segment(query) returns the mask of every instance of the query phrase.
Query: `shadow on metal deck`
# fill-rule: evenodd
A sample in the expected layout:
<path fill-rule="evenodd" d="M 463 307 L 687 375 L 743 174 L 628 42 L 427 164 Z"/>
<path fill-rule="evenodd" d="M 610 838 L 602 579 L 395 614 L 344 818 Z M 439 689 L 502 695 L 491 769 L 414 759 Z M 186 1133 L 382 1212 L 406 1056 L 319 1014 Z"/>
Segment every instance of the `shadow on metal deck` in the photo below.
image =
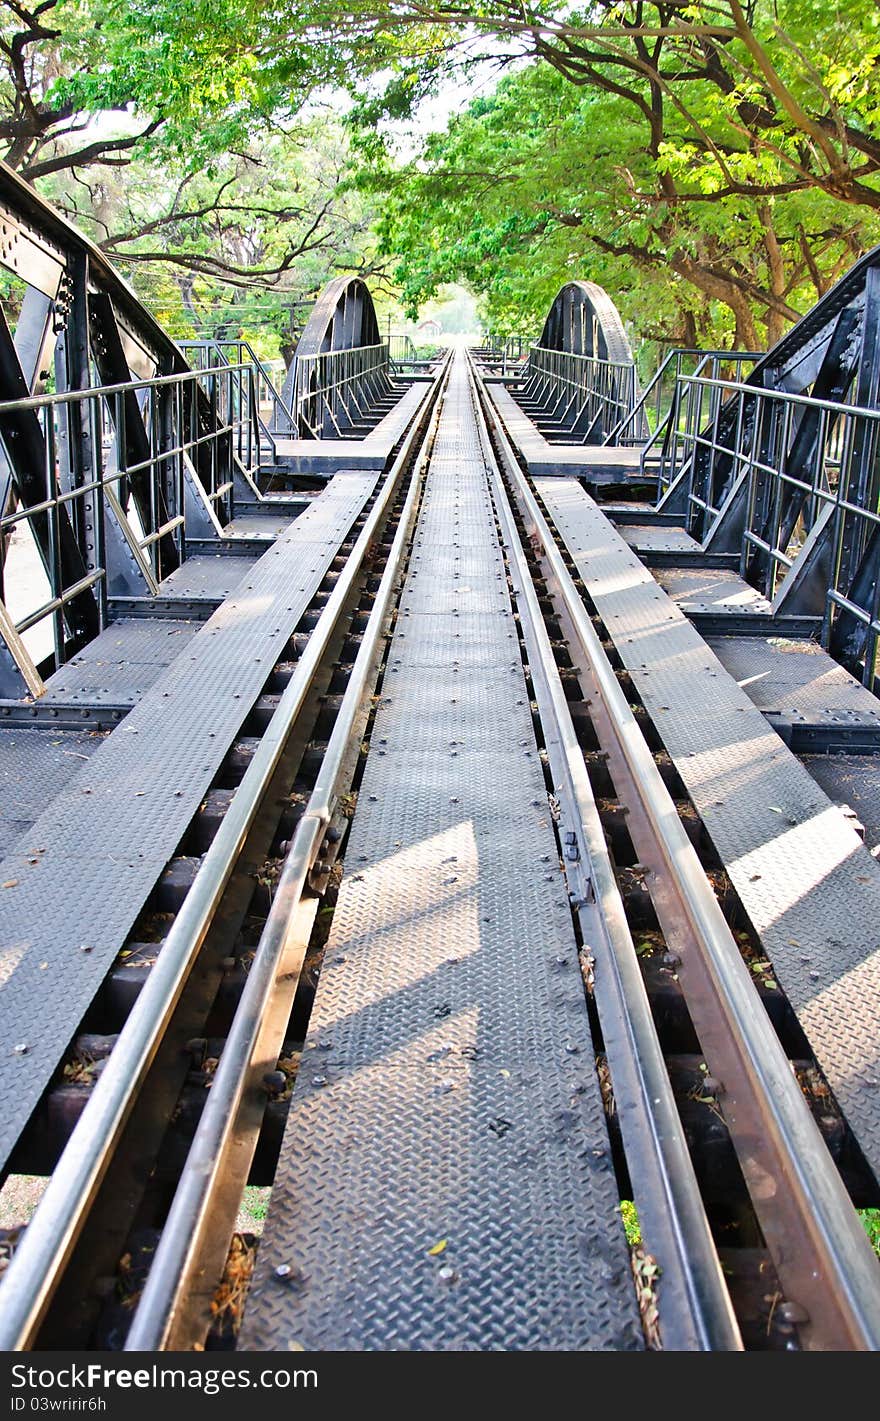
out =
<path fill-rule="evenodd" d="M 575 940 L 463 360 L 459 354 L 441 421 L 346 859 L 346 868 L 291 1108 L 240 1345 L 250 1348 L 362 1349 L 631 1348 L 642 1344 Z"/>
<path fill-rule="evenodd" d="M 24 827 L 0 865 L 0 1158 L 7 1159 L 75 1030 L 206 792 L 281 651 L 324 578 L 339 547 L 375 487 L 379 474 L 339 474 L 256 562 L 218 557 L 228 570 L 232 593 L 203 624 L 176 638 L 176 623 L 158 618 L 149 632 L 151 685 L 108 738 L 78 737 L 74 745 L 52 746 L 50 729 L 6 731 L 1 764 L 13 782 L 6 844 Z M 97 674 L 97 702 L 106 683 L 132 694 L 132 665 L 112 661 Z M 155 643 L 179 642 L 175 658 L 157 666 Z M 83 670 L 73 666 L 59 673 L 64 684 Z M 31 757 L 41 765 L 39 781 L 26 768 Z M 132 630 L 123 637 L 130 652 Z M 113 627 L 102 635 L 113 642 Z"/>

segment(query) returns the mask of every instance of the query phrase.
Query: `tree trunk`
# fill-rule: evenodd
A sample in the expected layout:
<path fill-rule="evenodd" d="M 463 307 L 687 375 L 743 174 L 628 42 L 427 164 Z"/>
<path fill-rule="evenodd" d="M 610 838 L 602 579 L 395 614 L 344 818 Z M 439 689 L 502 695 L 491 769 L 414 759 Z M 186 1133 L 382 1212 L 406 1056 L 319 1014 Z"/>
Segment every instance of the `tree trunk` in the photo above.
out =
<path fill-rule="evenodd" d="M 722 277 L 718 273 L 707 270 L 692 258 L 683 254 L 672 256 L 669 264 L 673 270 L 708 296 L 721 302 L 732 311 L 735 321 L 735 348 L 755 350 L 760 348 L 754 316 L 748 299 L 735 283 Z"/>
<path fill-rule="evenodd" d="M 784 258 L 776 235 L 769 204 L 763 204 L 758 210 L 764 233 L 763 240 L 766 253 L 769 279 L 769 288 L 771 295 L 781 301 L 785 301 L 786 291 L 786 278 Z M 781 338 L 785 328 L 785 319 L 780 311 L 771 307 L 766 315 L 767 346 L 771 347 Z"/>

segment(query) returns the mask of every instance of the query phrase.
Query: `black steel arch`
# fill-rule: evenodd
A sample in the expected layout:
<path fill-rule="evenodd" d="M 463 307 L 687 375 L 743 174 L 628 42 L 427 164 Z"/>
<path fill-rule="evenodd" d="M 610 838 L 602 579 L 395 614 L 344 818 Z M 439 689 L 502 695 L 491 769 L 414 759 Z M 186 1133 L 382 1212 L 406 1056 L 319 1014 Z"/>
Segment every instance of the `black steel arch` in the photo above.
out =
<path fill-rule="evenodd" d="M 66 392 L 185 372 L 189 368 L 179 349 L 122 278 L 102 251 L 42 198 L 16 172 L 0 162 L 0 268 L 21 280 L 26 287 L 19 317 L 13 328 L 0 311 L 0 400 L 9 401 L 41 393 L 53 365 L 57 391 Z M 45 493 L 44 452 L 35 412 L 0 416 L 0 516 L 17 500 L 38 502 Z M 95 568 L 97 557 L 95 540 L 87 535 L 98 519 L 87 496 L 77 508 L 71 505 L 59 514 L 62 576 L 66 582 L 80 583 Z M 71 489 L 88 481 L 92 455 L 92 436 L 85 405 L 72 408 L 61 450 L 62 478 Z M 134 394 L 124 396 L 126 460 L 135 467 L 142 465 L 149 446 Z M 95 635 L 99 624 L 95 593 L 89 588 L 71 600 L 64 615 L 76 639 Z M 151 511 L 144 477 L 133 477 L 121 494 L 131 495 L 144 528 L 150 528 Z M 180 563 L 173 538 L 164 533 L 155 552 L 165 573 Z M 49 526 L 46 517 L 34 519 L 32 530 L 45 565 L 50 565 Z M 170 517 L 164 489 L 160 489 L 155 521 L 160 526 Z M 5 559 L 5 548 L 0 545 L 0 567 Z"/>
<path fill-rule="evenodd" d="M 633 362 L 633 355 L 620 314 L 608 293 L 598 284 L 588 281 L 573 281 L 563 286 L 557 295 L 546 318 L 539 344 L 542 348 L 584 355 L 616 363 Z"/>
<path fill-rule="evenodd" d="M 381 340 L 377 315 L 370 290 L 360 277 L 348 275 L 332 279 L 321 292 L 299 340 L 282 388 L 283 404 L 293 412 L 293 432 L 302 437 L 335 436 L 353 426 L 388 389 L 388 352 Z M 341 362 L 317 358 L 341 355 L 345 352 L 354 352 L 346 370 Z"/>
<path fill-rule="evenodd" d="M 530 351 L 526 383 L 520 397 L 522 407 L 549 438 L 591 445 L 638 443 L 648 437 L 648 427 L 640 402 L 641 392 L 632 350 L 620 314 L 608 293 L 595 282 L 576 280 L 562 286 L 551 306 L 538 342 Z"/>
<path fill-rule="evenodd" d="M 326 352 L 379 344 L 380 338 L 378 323 L 372 296 L 365 282 L 360 277 L 342 276 L 330 281 L 324 288 L 318 298 L 298 343 L 294 358 Z"/>

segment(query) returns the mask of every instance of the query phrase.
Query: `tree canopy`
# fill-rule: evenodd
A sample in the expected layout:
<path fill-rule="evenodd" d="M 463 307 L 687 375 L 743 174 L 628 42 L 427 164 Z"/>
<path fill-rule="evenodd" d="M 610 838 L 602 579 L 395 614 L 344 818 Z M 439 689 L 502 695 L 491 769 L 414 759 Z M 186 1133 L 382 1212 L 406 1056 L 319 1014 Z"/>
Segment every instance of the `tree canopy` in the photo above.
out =
<path fill-rule="evenodd" d="M 421 160 L 382 177 L 391 190 L 383 225 L 386 246 L 403 256 L 400 274 L 415 300 L 457 259 L 486 290 L 491 310 L 501 318 L 517 285 L 540 282 L 545 267 L 564 277 L 572 266 L 607 276 L 616 295 L 638 285 L 637 311 L 680 339 L 730 338 L 747 349 L 773 341 L 880 233 L 880 12 L 872 0 L 848 0 L 835 6 L 803 0 L 661 4 L 638 0 L 615 4 L 600 2 L 583 11 L 495 2 L 471 14 L 476 28 L 516 41 L 536 61 L 450 123 L 447 134 L 430 139 Z"/>
<path fill-rule="evenodd" d="M 311 100 L 317 85 L 336 76 L 329 54 L 303 47 L 263 64 L 258 53 L 257 6 L 248 11 L 236 0 L 186 0 L 46 0 L 22 5 L 13 0 L 0 11 L 0 141 L 3 157 L 103 246 L 176 334 L 190 335 L 267 323 L 284 339 L 295 303 L 309 300 L 338 269 L 373 273 L 372 209 L 364 196 L 341 186 L 348 169 L 349 136 L 331 107 Z"/>
<path fill-rule="evenodd" d="M 445 133 L 430 136 L 419 158 L 401 168 L 390 162 L 363 180 L 385 191 L 381 231 L 385 251 L 399 254 L 397 275 L 409 303 L 415 306 L 441 282 L 462 275 L 484 292 L 492 324 L 508 328 L 525 318 L 535 325 L 561 281 L 585 273 L 609 287 L 645 337 L 690 344 L 734 340 L 740 348 L 761 348 L 814 301 L 872 240 L 880 240 L 880 224 L 872 213 L 860 221 L 847 206 L 814 189 L 754 198 L 727 193 L 703 203 L 686 169 L 670 177 L 667 166 L 681 129 L 673 122 L 666 132 L 664 157 L 655 158 L 645 144 L 641 120 L 624 98 L 569 84 L 551 67 L 538 63 L 505 78 L 494 93 L 452 119 Z"/>
<path fill-rule="evenodd" d="M 600 279 L 660 338 L 728 340 L 750 347 L 773 339 L 867 246 L 880 239 L 880 10 L 874 0 L 604 0 L 561 6 L 557 0 L 351 0 L 344 10 L 322 0 L 75 0 L 10 0 L 0 22 L 0 137 L 7 161 L 94 227 L 94 235 L 143 282 L 172 283 L 183 301 L 217 302 L 218 282 L 240 302 L 257 288 L 300 289 L 336 246 L 351 269 L 377 270 L 371 217 L 377 211 L 381 247 L 412 305 L 449 280 L 465 280 L 483 297 L 493 318 L 512 325 L 536 318 L 560 283 L 575 273 Z M 407 120 L 425 96 L 487 59 L 505 73 L 495 92 L 473 102 L 406 162 L 396 153 L 383 120 Z M 348 134 L 314 109 L 314 97 L 348 92 Z"/>

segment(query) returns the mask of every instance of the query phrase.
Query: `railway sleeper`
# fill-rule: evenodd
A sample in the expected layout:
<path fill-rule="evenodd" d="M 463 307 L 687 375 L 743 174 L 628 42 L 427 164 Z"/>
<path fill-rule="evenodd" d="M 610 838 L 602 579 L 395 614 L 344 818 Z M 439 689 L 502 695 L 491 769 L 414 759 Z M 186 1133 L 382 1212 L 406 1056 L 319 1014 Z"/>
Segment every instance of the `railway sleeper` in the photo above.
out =
<path fill-rule="evenodd" d="M 683 1126 L 705 1201 L 720 1206 L 720 1217 L 737 1220 L 728 1242 L 749 1231 L 741 1205 L 747 1196 L 740 1169 L 720 1105 L 712 1093 L 702 1057 L 696 1053 L 669 1055 L 668 1067 Z M 54 1087 L 17 1148 L 13 1164 L 14 1173 L 49 1175 L 85 1108 L 103 1062 L 115 1043 L 115 1036 L 79 1036 L 64 1069 L 67 1076 Z M 197 1038 L 188 1044 L 189 1068 L 151 1180 L 151 1190 L 172 1190 L 187 1155 L 224 1042 L 218 1038 Z M 818 1127 L 857 1207 L 876 1206 L 876 1183 L 854 1149 L 844 1121 L 809 1060 L 792 1062 Z M 272 1183 L 288 1111 L 291 1091 L 301 1042 L 288 1039 L 279 1058 L 286 1065 L 277 1082 L 267 1076 L 266 1109 L 248 1183 L 265 1187 Z M 610 1092 L 605 1093 L 606 1116 L 615 1156 L 622 1156 L 617 1106 Z"/>
<path fill-rule="evenodd" d="M 757 1222 L 720 1105 L 707 1087 L 705 1064 L 695 1055 L 675 1055 L 684 1048 L 700 1049 L 674 967 L 678 958 L 664 951 L 664 937 L 651 926 L 658 921 L 650 897 L 649 875 L 641 873 L 628 830 L 624 803 L 619 802 L 606 757 L 596 746 L 600 738 L 591 727 L 587 732 L 580 712 L 571 717 L 583 751 L 595 797 L 604 802 L 603 827 L 610 846 L 628 923 L 633 931 L 652 1011 L 661 1035 L 668 1070 L 690 1150 L 716 1238 L 726 1210 L 732 1225 L 742 1228 L 746 1219 L 757 1232 Z M 672 793 L 683 827 L 696 848 L 714 893 L 735 936 L 758 993 L 850 1197 L 858 1208 L 876 1205 L 877 1187 L 810 1053 L 794 1013 L 778 989 L 751 926 L 681 784 Z M 635 722 L 668 790 L 670 785 L 661 738 L 594 607 L 569 557 L 563 559 Z M 570 625 L 538 565 L 537 550 L 520 517 L 516 517 L 523 547 L 531 551 L 531 568 L 545 620 L 548 604 L 556 612 L 563 634 L 552 647 L 571 712 L 578 701 L 570 682 L 578 683 L 578 660 L 566 638 Z M 772 1309 L 782 1295 L 773 1287 L 750 1298 L 750 1313 L 757 1318 L 770 1307 L 764 1331 L 772 1328 Z M 613 1121 L 616 1160 L 621 1176 L 627 1176 L 619 1131 Z M 578 691 L 587 697 L 594 693 L 589 675 Z M 640 934 L 657 938 L 639 949 Z M 762 1242 L 743 1231 L 737 1241 Z M 755 1334 L 754 1345 L 768 1345 Z"/>

